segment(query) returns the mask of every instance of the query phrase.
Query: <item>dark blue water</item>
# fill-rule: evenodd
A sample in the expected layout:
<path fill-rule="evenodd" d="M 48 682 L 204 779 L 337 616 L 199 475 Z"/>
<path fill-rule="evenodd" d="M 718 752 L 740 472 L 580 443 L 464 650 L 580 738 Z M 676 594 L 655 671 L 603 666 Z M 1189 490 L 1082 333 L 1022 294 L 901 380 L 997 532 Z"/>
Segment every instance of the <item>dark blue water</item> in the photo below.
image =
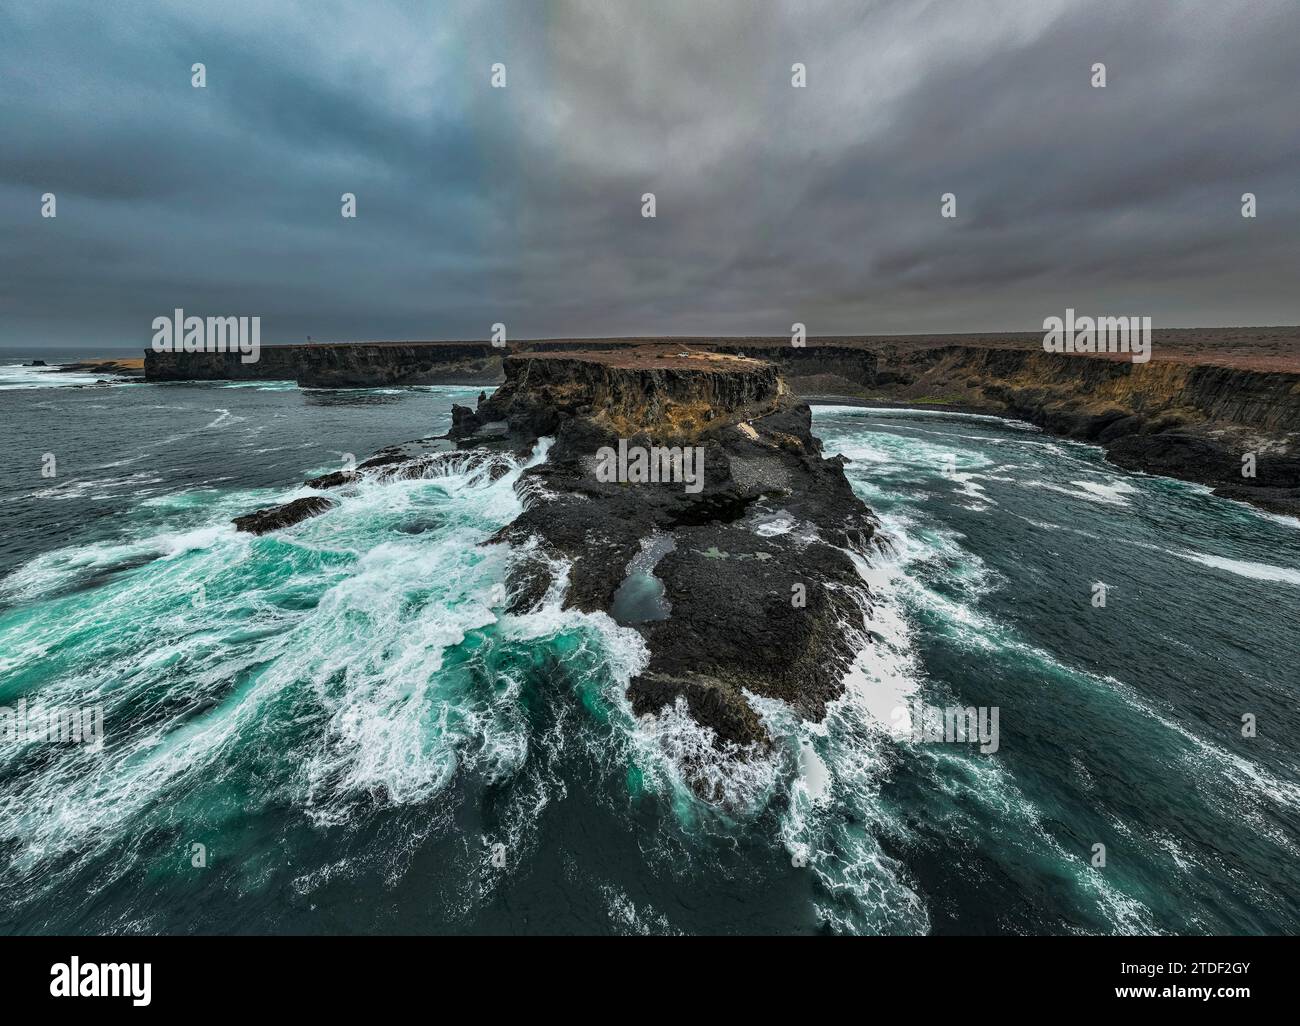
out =
<path fill-rule="evenodd" d="M 561 612 L 557 599 L 533 616 L 507 616 L 499 593 L 512 553 L 482 543 L 520 511 L 512 474 L 495 482 L 472 469 L 336 494 L 340 507 L 288 531 L 255 539 L 232 531 L 230 516 L 306 493 L 300 481 L 387 444 L 446 430 L 452 401 L 467 402 L 478 389 L 301 391 L 289 384 L 71 386 L 0 368 L 0 421 L 11 472 L 0 486 L 0 706 L 102 707 L 103 746 L 0 741 L 0 928 L 7 932 L 1293 932 L 1300 923 L 1297 613 L 1300 609 L 1300 527 L 1174 482 L 1121 473 L 1093 450 L 990 419 L 819 409 L 815 426 L 882 520 L 889 543 L 861 563 L 876 598 L 870 645 L 824 724 L 803 724 L 775 702 L 760 705 L 779 746 L 770 759 L 727 763 L 686 716 L 636 722 L 621 693 L 645 656 L 638 635 L 607 617 Z M 998 751 L 911 740 L 902 711 L 913 701 L 999 709 Z M 728 787 L 727 810 L 699 802 L 679 767 L 705 758 Z M 633 567 L 625 621 L 661 614 L 649 577 Z M 771 508 L 759 530 L 799 530 Z M 41 477 L 44 453 L 56 455 L 57 477 Z"/>

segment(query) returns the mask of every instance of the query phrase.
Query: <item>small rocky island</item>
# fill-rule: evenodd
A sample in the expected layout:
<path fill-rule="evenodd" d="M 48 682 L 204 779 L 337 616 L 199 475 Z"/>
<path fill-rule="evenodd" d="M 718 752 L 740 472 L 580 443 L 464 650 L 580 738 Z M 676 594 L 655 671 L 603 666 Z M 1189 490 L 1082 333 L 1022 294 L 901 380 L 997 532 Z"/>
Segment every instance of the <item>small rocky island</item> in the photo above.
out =
<path fill-rule="evenodd" d="M 552 439 L 546 458 L 525 470 L 517 485 L 526 509 L 488 543 L 510 543 L 519 553 L 507 584 L 509 612 L 536 609 L 556 582 L 557 568 L 568 566 L 565 607 L 608 614 L 645 637 L 650 661 L 628 687 L 634 713 L 652 714 L 683 699 L 693 719 L 713 729 L 719 745 L 766 746 L 769 738 L 746 693 L 782 699 L 807 718 L 820 719 L 839 693 L 854 656 L 867 641 L 863 617 L 870 596 L 848 550 L 866 553 L 878 523 L 852 491 L 838 459 L 826 459 L 811 430 L 810 408 L 789 393 L 775 365 L 750 358 L 658 345 L 614 351 L 520 353 L 504 359 L 505 382 L 491 397 L 481 396 L 475 410 L 456 406 L 447 439 L 386 449 L 357 468 L 308 481 L 321 490 L 344 485 L 357 475 L 420 476 L 431 459 L 498 459 L 501 452 L 524 457 L 543 439 Z M 241 530 L 279 528 L 329 509 L 325 501 L 297 502 L 241 518 Z"/>
<path fill-rule="evenodd" d="M 462 448 L 504 444 L 523 451 L 545 436 L 554 439 L 546 460 L 526 471 L 520 487 L 540 484 L 524 512 L 496 537 L 520 547 L 534 537 L 542 543 L 532 560 L 518 562 L 510 585 L 514 610 L 524 611 L 546 595 L 556 555 L 571 563 L 565 604 L 586 611 L 606 611 L 646 637 L 650 664 L 630 685 L 629 696 L 638 716 L 656 711 L 682 697 L 696 720 L 712 728 L 722 742 L 765 743 L 766 733 L 744 692 L 783 699 L 805 716 L 817 720 L 840 691 L 846 671 L 863 642 L 864 584 L 846 548 L 865 551 L 877 522 L 852 491 L 838 459 L 824 459 L 808 406 L 790 396 L 773 364 L 736 356 L 649 346 L 629 351 L 520 354 L 505 360 L 506 383 L 474 411 L 458 408 L 450 435 Z M 698 447 L 702 452 L 702 481 L 694 489 L 683 483 L 600 480 L 601 452 L 620 449 L 646 451 Z"/>

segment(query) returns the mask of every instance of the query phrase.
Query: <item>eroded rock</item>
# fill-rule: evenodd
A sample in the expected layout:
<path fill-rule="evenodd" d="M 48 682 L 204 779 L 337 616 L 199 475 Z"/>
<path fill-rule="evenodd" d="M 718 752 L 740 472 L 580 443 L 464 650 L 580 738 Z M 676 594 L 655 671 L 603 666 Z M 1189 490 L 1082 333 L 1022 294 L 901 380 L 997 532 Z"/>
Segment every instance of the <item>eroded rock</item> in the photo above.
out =
<path fill-rule="evenodd" d="M 264 508 L 236 518 L 232 521 L 238 530 L 259 535 L 291 526 L 309 518 L 319 515 L 335 507 L 339 503 L 324 497 L 312 496 L 297 499 L 279 506 Z"/>
<path fill-rule="evenodd" d="M 806 717 L 818 719 L 840 691 L 852 660 L 864 644 L 863 613 L 870 596 L 846 548 L 865 551 L 878 525 L 852 491 L 838 459 L 824 459 L 807 406 L 789 396 L 773 365 L 732 356 L 682 355 L 670 348 L 656 347 L 633 353 L 522 354 L 506 360 L 507 381 L 493 396 L 455 419 L 461 447 L 476 446 L 475 425 L 505 422 L 512 443 L 522 451 L 544 435 L 555 438 L 545 462 L 525 472 L 521 485 L 538 481 L 540 497 L 494 538 L 521 546 L 540 544 L 545 556 L 570 567 L 564 605 L 586 611 L 611 611 L 629 563 L 651 536 L 670 535 L 673 547 L 653 568 L 672 612 L 666 617 L 635 624 L 651 652 L 648 666 L 630 683 L 628 695 L 636 715 L 655 714 L 683 699 L 693 719 L 713 729 L 719 742 L 742 746 L 767 744 L 769 737 L 745 692 L 783 699 Z M 601 447 L 616 448 L 620 441 L 643 448 L 697 446 L 702 450 L 703 483 L 696 492 L 674 482 L 601 481 L 595 469 Z M 545 590 L 543 558 L 520 562 L 509 590 L 534 602 Z M 754 522 L 778 508 L 799 531 L 756 533 Z"/>

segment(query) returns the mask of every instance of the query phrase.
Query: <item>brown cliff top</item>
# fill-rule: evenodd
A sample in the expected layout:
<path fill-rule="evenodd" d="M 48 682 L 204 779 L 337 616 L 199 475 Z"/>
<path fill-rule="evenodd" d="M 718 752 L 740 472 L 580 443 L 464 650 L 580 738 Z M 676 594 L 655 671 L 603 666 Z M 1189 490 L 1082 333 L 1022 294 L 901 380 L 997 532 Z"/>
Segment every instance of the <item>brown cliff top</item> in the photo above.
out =
<path fill-rule="evenodd" d="M 766 366 L 763 362 L 745 357 L 711 352 L 705 349 L 674 344 L 629 344 L 612 349 L 586 350 L 556 350 L 516 353 L 508 358 L 513 361 L 546 360 L 575 360 L 619 369 L 638 370 L 705 370 L 713 372 L 752 371 Z"/>

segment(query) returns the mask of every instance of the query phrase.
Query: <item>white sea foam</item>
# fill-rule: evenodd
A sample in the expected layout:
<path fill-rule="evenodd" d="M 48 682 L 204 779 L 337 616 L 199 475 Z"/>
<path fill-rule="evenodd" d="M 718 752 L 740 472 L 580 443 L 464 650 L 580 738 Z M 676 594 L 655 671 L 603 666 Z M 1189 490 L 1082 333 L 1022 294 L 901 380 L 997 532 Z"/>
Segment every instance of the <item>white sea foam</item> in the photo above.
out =
<path fill-rule="evenodd" d="M 968 836 L 971 844 L 1021 847 L 1027 860 L 1049 856 L 1054 863 L 1067 866 L 1080 889 L 1091 894 L 1113 928 L 1122 932 L 1153 932 L 1151 911 L 1103 881 L 1076 853 L 1064 851 L 1003 761 L 944 746 L 910 743 L 907 700 L 914 693 L 933 691 L 947 700 L 947 682 L 927 682 L 910 638 L 913 616 L 923 615 L 956 645 L 990 653 L 1008 651 L 1067 673 L 1050 655 L 1019 639 L 1013 630 L 978 609 L 979 598 L 1003 582 L 963 542 L 962 536 L 912 507 L 921 492 L 915 489 L 878 511 L 893 554 L 892 560 L 872 559 L 863 574 L 874 575 L 873 592 L 886 598 L 873 609 L 873 629 L 881 636 L 874 648 L 875 663 L 855 666 L 845 698 L 826 718 L 827 733 L 834 745 L 859 750 L 851 756 L 825 759 L 835 779 L 831 793 L 839 793 L 856 768 L 881 764 L 880 737 L 904 748 L 922 776 L 949 796 L 950 819 L 937 828 L 949 836 Z M 983 457 L 903 436 L 882 445 L 874 435 L 857 434 L 839 447 L 851 456 L 868 446 L 897 466 L 935 464 L 937 456 L 951 454 L 958 473 L 970 474 Z M 861 852 L 871 868 L 860 879 L 897 893 L 893 914 L 876 908 L 869 922 L 899 924 L 899 910 L 908 910 L 908 928 L 928 929 L 929 914 L 923 903 L 903 885 L 901 869 L 880 858 L 870 841 L 863 838 Z M 873 830 L 905 838 L 908 829 L 870 798 L 877 786 L 871 773 L 853 783 L 863 808 L 873 808 Z M 870 487 L 876 468 L 862 470 L 851 464 L 847 470 L 856 490 Z M 847 920 L 830 905 L 821 912 L 839 930 L 861 929 L 863 924 Z M 795 803 L 791 815 L 804 831 L 819 819 Z M 870 726 L 865 732 L 854 727 L 851 709 L 862 709 Z M 984 475 L 991 480 L 1004 468 L 1000 465 Z M 1013 833 L 1001 828 L 1007 821 L 1019 825 Z"/>
<path fill-rule="evenodd" d="M 908 419 L 918 417 L 937 418 L 992 422 L 1011 429 L 1039 433 L 1040 428 L 1027 422 L 988 414 L 906 407 L 869 407 L 818 403 L 809 405 L 814 415 L 833 414 L 840 416 L 868 416 L 874 418 L 889 418 Z"/>
<path fill-rule="evenodd" d="M 1212 568 L 1225 571 L 1253 580 L 1282 583 L 1300 586 L 1300 569 L 1276 566 L 1262 563 L 1231 559 L 1224 557 L 1188 551 L 1165 550 L 1184 559 Z"/>
<path fill-rule="evenodd" d="M 624 891 L 612 885 L 602 885 L 601 891 L 605 899 L 607 913 L 615 930 L 621 935 L 646 936 L 680 935 L 681 931 L 674 929 L 665 916 L 649 904 L 639 908 Z"/>
<path fill-rule="evenodd" d="M 1118 478 L 1107 482 L 1089 481 L 1072 481 L 1073 488 L 1045 481 L 1025 481 L 1025 487 L 1044 489 L 1093 502 L 1116 506 L 1130 506 L 1127 496 L 1138 493 L 1138 489 Z"/>
<path fill-rule="evenodd" d="M 81 385 L 94 385 L 101 380 L 109 380 L 113 376 L 81 372 L 64 372 L 54 367 L 27 367 L 11 363 L 0 366 L 0 390 L 31 389 L 40 389 Z"/>
<path fill-rule="evenodd" d="M 448 667 L 447 653 L 498 619 L 490 599 L 508 564 L 507 550 L 478 543 L 521 508 L 512 488 L 521 468 L 510 474 L 364 484 L 341 498 L 338 509 L 273 538 L 255 539 L 230 528 L 229 514 L 261 504 L 255 492 L 228 495 L 183 529 L 128 541 L 57 549 L 25 564 L 3 582 L 9 596 L 29 599 L 123 565 L 137 568 L 64 600 L 59 614 L 43 616 L 40 604 L 7 619 L 0 634 L 1 672 L 10 673 L 56 649 L 78 670 L 44 681 L 38 694 L 46 704 L 105 704 L 105 747 L 93 757 L 75 750 L 17 773 L 24 752 L 12 745 L 0 750 L 0 764 L 12 801 L 0 804 L 0 840 L 22 842 L 4 881 L 53 886 L 95 852 L 114 848 L 128 861 L 145 817 L 158 826 L 179 818 L 186 793 L 242 771 L 249 753 L 262 753 L 269 801 L 295 803 L 321 824 L 347 821 L 358 802 L 414 803 L 430 800 L 462 769 L 505 778 L 517 772 L 528 752 L 527 728 L 518 699 L 518 682 L 507 673 L 484 681 L 485 667 L 474 659 Z M 414 511 L 443 520 L 442 528 L 417 537 L 384 530 L 383 525 Z M 91 653 L 85 623 L 99 623 L 108 644 Z M 352 553 L 348 541 L 376 534 L 389 538 Z M 308 730 L 315 738 L 302 752 L 285 738 Z M 207 599 L 195 601 L 201 583 Z"/>
<path fill-rule="evenodd" d="M 210 422 L 198 430 L 203 431 L 211 431 L 229 424 L 243 422 L 246 418 L 238 415 L 232 414 L 230 410 L 225 408 L 219 408 L 213 411 L 219 415 Z"/>

